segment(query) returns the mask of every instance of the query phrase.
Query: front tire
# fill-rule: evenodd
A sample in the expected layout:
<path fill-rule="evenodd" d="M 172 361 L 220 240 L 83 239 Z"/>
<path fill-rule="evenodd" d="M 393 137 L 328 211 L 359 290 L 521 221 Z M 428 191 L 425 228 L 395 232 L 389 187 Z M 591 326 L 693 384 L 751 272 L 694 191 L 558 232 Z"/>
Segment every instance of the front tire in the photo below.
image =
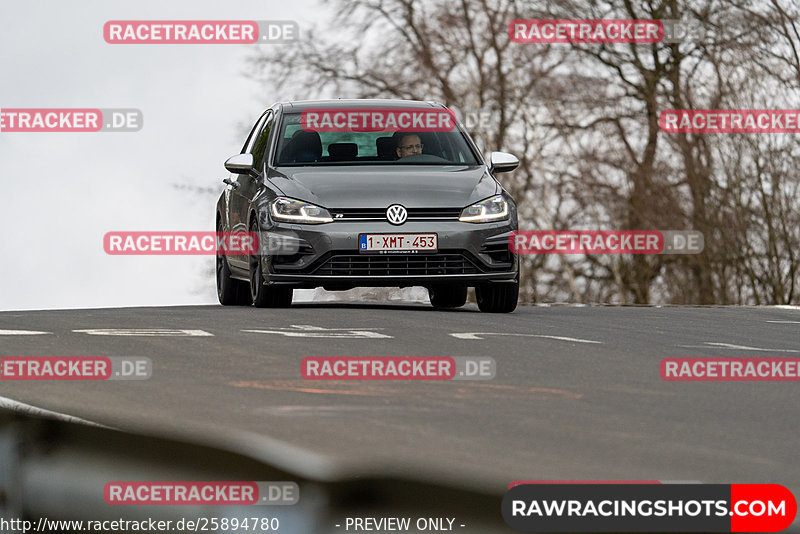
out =
<path fill-rule="evenodd" d="M 220 304 L 227 306 L 239 305 L 244 306 L 250 306 L 252 302 L 248 285 L 247 283 L 240 280 L 233 279 L 226 258 L 217 252 L 216 259 L 216 269 L 215 267 L 217 293 Z M 218 227 L 217 232 L 223 231 Z"/>
<path fill-rule="evenodd" d="M 290 287 L 274 286 L 269 286 L 264 283 L 263 274 L 263 263 L 261 254 L 249 255 L 250 292 L 250 296 L 255 307 L 260 308 L 285 308 L 291 305 L 294 290 Z M 254 233 L 258 234 L 258 228 L 257 224 L 254 220 L 250 226 L 250 231 Z"/>
<path fill-rule="evenodd" d="M 436 285 L 428 288 L 430 300 L 434 308 L 441 309 L 447 309 L 458 308 L 464 305 L 467 299 L 467 287 L 459 285 Z"/>
<path fill-rule="evenodd" d="M 517 307 L 519 291 L 519 281 L 518 279 L 511 283 L 487 283 L 476 286 L 475 291 L 477 303 L 481 312 L 494 313 L 510 313 Z"/>

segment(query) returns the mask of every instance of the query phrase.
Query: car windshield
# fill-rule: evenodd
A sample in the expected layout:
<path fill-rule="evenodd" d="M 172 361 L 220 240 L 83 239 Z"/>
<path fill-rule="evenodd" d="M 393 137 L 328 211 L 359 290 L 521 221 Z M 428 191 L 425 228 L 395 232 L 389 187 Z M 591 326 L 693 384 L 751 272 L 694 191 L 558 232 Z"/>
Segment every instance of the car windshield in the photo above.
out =
<path fill-rule="evenodd" d="M 403 165 L 408 164 L 441 165 L 478 165 L 479 163 L 464 134 L 458 129 L 451 131 L 347 131 L 315 131 L 301 124 L 301 113 L 284 114 L 275 159 L 275 166 L 306 166 L 351 165 L 365 164 L 370 165 Z"/>

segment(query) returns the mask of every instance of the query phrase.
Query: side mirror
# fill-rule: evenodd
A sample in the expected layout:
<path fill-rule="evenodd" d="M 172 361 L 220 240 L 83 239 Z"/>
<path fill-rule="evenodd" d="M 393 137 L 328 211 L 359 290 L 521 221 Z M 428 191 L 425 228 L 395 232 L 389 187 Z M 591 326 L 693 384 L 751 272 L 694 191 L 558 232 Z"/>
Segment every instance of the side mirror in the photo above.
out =
<path fill-rule="evenodd" d="M 247 174 L 255 176 L 258 174 L 254 166 L 254 160 L 252 154 L 238 154 L 227 159 L 224 165 L 228 171 L 234 174 Z"/>
<path fill-rule="evenodd" d="M 492 152 L 490 156 L 490 172 L 507 172 L 516 169 L 519 165 L 519 161 L 517 157 L 511 154 L 503 152 Z"/>

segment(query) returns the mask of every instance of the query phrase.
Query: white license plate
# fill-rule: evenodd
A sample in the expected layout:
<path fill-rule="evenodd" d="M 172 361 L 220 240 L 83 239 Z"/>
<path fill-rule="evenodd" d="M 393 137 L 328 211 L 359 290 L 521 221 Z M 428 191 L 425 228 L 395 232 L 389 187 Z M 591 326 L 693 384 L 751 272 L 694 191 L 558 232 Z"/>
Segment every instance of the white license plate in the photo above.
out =
<path fill-rule="evenodd" d="M 359 239 L 359 248 L 361 252 L 404 251 L 436 251 L 438 246 L 438 241 L 437 234 L 433 233 L 427 234 L 360 234 Z"/>

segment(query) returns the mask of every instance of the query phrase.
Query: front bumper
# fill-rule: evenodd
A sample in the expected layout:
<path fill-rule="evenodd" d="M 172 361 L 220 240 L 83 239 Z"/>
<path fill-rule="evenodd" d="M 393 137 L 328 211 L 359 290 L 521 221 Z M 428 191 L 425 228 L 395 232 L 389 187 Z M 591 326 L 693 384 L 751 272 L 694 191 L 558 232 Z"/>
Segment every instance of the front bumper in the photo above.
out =
<path fill-rule="evenodd" d="M 476 224 L 453 221 L 411 221 L 399 226 L 379 221 L 348 221 L 314 225 L 275 224 L 268 233 L 283 244 L 279 247 L 272 247 L 264 278 L 270 285 L 290 285 L 299 288 L 327 287 L 325 288 L 426 286 L 441 283 L 459 283 L 467 285 L 489 282 L 512 282 L 517 278 L 518 262 L 508 245 L 510 232 L 516 229 L 516 223 L 509 220 L 495 223 Z M 433 252 L 376 254 L 359 252 L 359 234 L 389 234 L 394 233 L 437 233 L 439 251 Z"/>

